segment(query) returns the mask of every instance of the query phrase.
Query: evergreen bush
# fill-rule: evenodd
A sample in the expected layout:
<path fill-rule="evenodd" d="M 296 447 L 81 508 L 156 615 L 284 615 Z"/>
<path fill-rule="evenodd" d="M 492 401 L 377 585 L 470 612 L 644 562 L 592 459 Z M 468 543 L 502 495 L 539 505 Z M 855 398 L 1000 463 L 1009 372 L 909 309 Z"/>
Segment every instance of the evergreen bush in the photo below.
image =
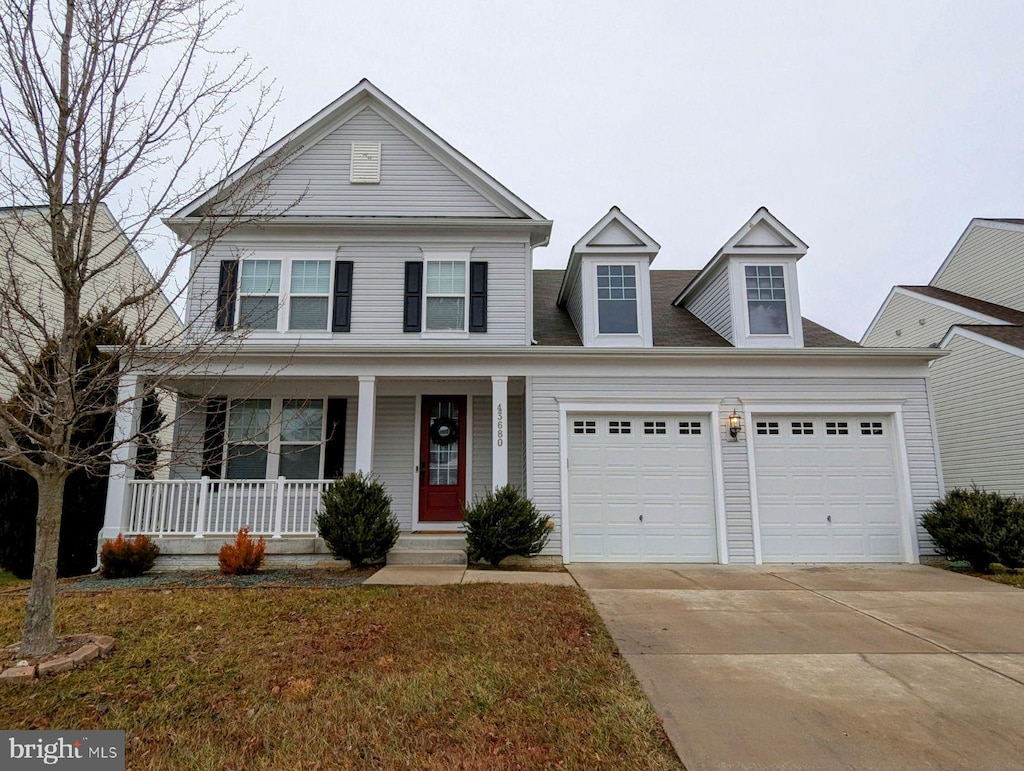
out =
<path fill-rule="evenodd" d="M 247 575 L 256 573 L 263 564 L 265 559 L 265 541 L 262 536 L 255 540 L 249 535 L 250 529 L 244 526 L 238 532 L 234 542 L 225 543 L 219 551 L 218 562 L 221 573 L 227 575 Z"/>
<path fill-rule="evenodd" d="M 140 576 L 152 568 L 159 553 L 159 548 L 146 536 L 140 535 L 130 540 L 119 534 L 115 540 L 104 542 L 100 552 L 100 573 L 103 578 L 114 579 Z"/>
<path fill-rule="evenodd" d="M 969 490 L 957 488 L 951 491 L 943 498 L 934 503 L 922 519 L 922 523 L 939 551 L 950 559 L 968 561 L 973 569 L 984 573 L 992 563 L 998 563 L 1008 568 L 1024 568 L 1024 499 L 986 491 L 974 486 Z"/>
<path fill-rule="evenodd" d="M 495 566 L 508 556 L 515 555 L 526 557 L 539 553 L 547 542 L 550 530 L 550 518 L 541 515 L 532 502 L 523 496 L 518 489 L 509 484 L 474 500 L 471 507 L 464 507 L 463 514 L 467 539 L 467 554 L 470 561 L 484 560 Z"/>
<path fill-rule="evenodd" d="M 66 483 L 58 555 L 58 577 L 87 574 L 96 566 L 98 534 L 103 524 L 107 485 L 105 464 L 109 463 L 109 453 L 113 432 L 113 413 L 101 409 L 75 429 L 73 440 L 78 447 L 89 447 L 100 460 L 100 467 L 91 472 L 81 469 L 72 472 Z M 29 474 L 11 465 L 0 463 L 0 567 L 23 579 L 31 578 L 35 543 L 35 532 L 38 498 L 36 482 Z M 142 404 L 141 425 L 136 478 L 152 478 L 158 447 L 156 436 L 166 419 L 154 394 L 145 392 Z M 106 328 L 98 329 L 79 353 L 83 369 L 104 355 L 99 350 L 99 345 L 115 345 L 125 340 L 126 332 L 116 320 Z M 38 358 L 37 367 L 44 371 L 53 355 L 45 352 Z M 116 403 L 116 393 L 113 389 L 103 398 L 107 405 Z M 24 398 L 24 394 L 15 394 L 11 400 Z"/>
<path fill-rule="evenodd" d="M 363 472 L 354 472 L 334 481 L 322 494 L 323 510 L 315 519 L 318 532 L 336 557 L 350 561 L 354 567 L 362 567 L 368 562 L 382 561 L 397 541 L 399 534 L 399 525 L 391 510 L 391 498 L 387 495 L 384 485 L 373 475 Z"/>

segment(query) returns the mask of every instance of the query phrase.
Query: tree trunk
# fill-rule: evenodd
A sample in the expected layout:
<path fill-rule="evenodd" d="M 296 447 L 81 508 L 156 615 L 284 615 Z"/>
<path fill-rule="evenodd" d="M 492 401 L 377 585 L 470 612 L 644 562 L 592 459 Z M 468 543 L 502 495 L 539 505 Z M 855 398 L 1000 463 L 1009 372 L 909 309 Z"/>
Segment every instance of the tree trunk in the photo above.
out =
<path fill-rule="evenodd" d="M 28 596 L 20 655 L 27 656 L 42 656 L 53 652 L 57 647 L 55 632 L 55 601 L 59 538 L 66 478 L 66 474 L 45 474 L 37 478 L 38 490 L 38 505 L 36 521 L 36 534 L 32 581 Z"/>

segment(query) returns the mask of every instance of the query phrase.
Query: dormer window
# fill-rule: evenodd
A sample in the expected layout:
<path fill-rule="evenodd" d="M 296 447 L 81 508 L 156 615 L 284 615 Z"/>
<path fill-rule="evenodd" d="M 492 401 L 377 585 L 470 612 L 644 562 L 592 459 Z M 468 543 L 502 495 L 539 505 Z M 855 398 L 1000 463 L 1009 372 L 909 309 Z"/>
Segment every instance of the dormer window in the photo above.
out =
<path fill-rule="evenodd" d="M 785 335 L 789 333 L 788 314 L 784 270 L 783 265 L 747 265 L 744 269 L 749 328 L 750 335 Z"/>
<path fill-rule="evenodd" d="M 636 266 L 632 265 L 596 265 L 597 284 L 598 330 L 599 334 L 638 334 Z"/>

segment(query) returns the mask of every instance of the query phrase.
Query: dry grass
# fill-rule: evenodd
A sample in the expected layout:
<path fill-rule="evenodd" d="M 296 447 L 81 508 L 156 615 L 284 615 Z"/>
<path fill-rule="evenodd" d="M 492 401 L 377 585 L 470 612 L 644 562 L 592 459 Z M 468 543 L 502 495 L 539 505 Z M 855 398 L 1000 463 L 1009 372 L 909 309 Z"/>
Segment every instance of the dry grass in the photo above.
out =
<path fill-rule="evenodd" d="M 991 581 L 1009 585 L 1024 589 L 1024 574 L 1018 573 L 1004 573 L 1002 574 L 973 574 Z"/>
<path fill-rule="evenodd" d="M 32 686 L 0 689 L 0 724 L 7 729 L 124 729 L 127 733 L 129 769 L 485 769 L 576 768 L 652 769 L 681 768 L 655 717 L 584 594 L 573 588 L 505 585 L 462 585 L 450 587 L 315 589 L 121 591 L 99 594 L 62 594 L 59 601 L 59 633 L 96 632 L 115 635 L 119 645 L 113 657 Z M 0 644 L 16 641 L 22 619 L 24 596 L 0 596 Z"/>

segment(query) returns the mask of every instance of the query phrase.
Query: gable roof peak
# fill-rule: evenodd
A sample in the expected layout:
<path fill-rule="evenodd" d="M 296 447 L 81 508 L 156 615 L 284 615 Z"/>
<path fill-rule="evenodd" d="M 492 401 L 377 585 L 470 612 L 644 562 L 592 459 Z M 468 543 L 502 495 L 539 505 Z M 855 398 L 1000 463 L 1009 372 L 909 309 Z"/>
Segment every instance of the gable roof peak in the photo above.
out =
<path fill-rule="evenodd" d="M 539 234 L 535 245 L 544 245 L 550 234 L 550 221 L 447 142 L 364 76 L 358 83 L 280 139 L 262 151 L 173 215 L 171 221 L 194 216 L 208 203 L 224 195 L 226 191 L 282 157 L 293 158 L 369 106 L 447 166 L 457 175 L 488 198 L 510 218 L 534 220 L 544 224 L 547 233 Z"/>

